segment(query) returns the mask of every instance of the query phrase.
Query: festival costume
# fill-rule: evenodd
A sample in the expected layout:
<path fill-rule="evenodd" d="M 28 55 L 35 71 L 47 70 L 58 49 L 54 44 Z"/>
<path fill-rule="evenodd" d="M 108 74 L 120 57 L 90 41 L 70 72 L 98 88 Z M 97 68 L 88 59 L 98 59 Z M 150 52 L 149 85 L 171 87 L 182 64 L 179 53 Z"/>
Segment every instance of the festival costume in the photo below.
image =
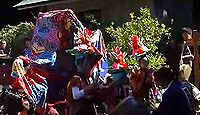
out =
<path fill-rule="evenodd" d="M 120 47 L 117 47 L 113 49 L 113 53 L 112 51 L 111 53 L 113 57 L 116 61 L 112 64 L 112 70 L 110 72 L 112 75 L 114 79 L 113 80 L 112 85 L 115 87 L 121 87 L 121 86 L 126 84 L 127 82 L 127 73 L 126 69 L 128 69 L 128 64 L 126 63 L 124 59 L 126 54 L 122 52 Z"/>
<path fill-rule="evenodd" d="M 44 106 L 45 101 L 46 99 L 48 87 L 47 84 L 47 80 L 49 76 L 49 72 L 47 71 L 51 71 L 55 70 L 56 60 L 57 57 L 56 52 L 59 48 L 66 48 L 66 43 L 64 47 L 62 44 L 64 40 L 64 39 L 68 34 L 72 27 L 76 27 L 79 28 L 79 31 L 83 31 L 83 27 L 79 20 L 77 19 L 72 10 L 68 9 L 64 9 L 66 10 L 61 10 L 51 11 L 44 13 L 39 13 L 38 17 L 37 18 L 36 25 L 34 29 L 34 33 L 33 37 L 31 41 L 31 46 L 32 50 L 26 52 L 25 56 L 20 56 L 14 61 L 12 69 L 12 75 L 14 79 L 15 77 L 15 83 L 12 85 L 23 89 L 28 96 L 31 101 L 36 105 L 41 107 Z M 27 66 L 25 68 L 25 65 L 29 65 Z"/>
<path fill-rule="evenodd" d="M 135 35 L 131 37 L 131 46 L 133 50 L 132 49 L 132 54 L 134 57 L 135 55 L 138 61 L 140 60 L 140 59 L 149 55 L 150 50 L 140 41 L 138 36 L 136 35 Z"/>
<path fill-rule="evenodd" d="M 133 90 L 133 94 L 135 97 L 143 99 L 143 98 L 147 99 L 146 102 L 149 98 L 149 91 L 150 89 L 153 85 L 153 72 L 155 72 L 151 69 L 145 68 L 147 69 L 142 69 L 136 70 L 134 74 L 131 77 L 131 81 Z"/>
<path fill-rule="evenodd" d="M 121 51 L 121 47 L 115 47 L 114 49 L 113 47 L 111 54 L 110 52 L 110 56 L 111 60 L 114 60 L 111 65 L 112 69 L 109 71 L 108 71 L 109 73 L 113 78 L 107 86 L 106 86 L 107 88 L 103 90 L 104 94 L 108 97 L 103 97 L 107 99 L 106 102 L 108 106 L 107 110 L 109 115 L 114 114 L 116 107 L 120 101 L 127 97 L 129 95 L 128 84 L 128 80 L 127 73 L 128 65 L 125 61 L 125 59 L 124 59 L 126 55 L 125 53 Z"/>
<path fill-rule="evenodd" d="M 106 63 L 107 59 L 106 54 L 106 50 L 103 38 L 102 33 L 99 29 L 94 31 L 88 30 L 90 29 L 85 29 L 83 33 L 78 32 L 75 36 L 74 40 L 75 44 L 75 45 L 71 51 L 74 56 L 75 54 L 75 62 L 77 69 L 78 74 L 82 77 L 87 79 L 92 76 L 94 68 L 98 68 L 101 76 L 104 76 L 107 71 L 105 67 L 105 69 L 101 69 L 103 65 L 107 66 Z M 70 50 L 67 51 L 70 52 Z"/>
<path fill-rule="evenodd" d="M 141 100 L 146 100 L 144 101 L 149 102 L 149 96 L 151 96 L 151 98 L 155 98 L 154 95 L 155 97 L 158 93 L 158 88 L 156 87 L 153 74 L 154 74 L 154 70 L 147 67 L 145 68 L 141 68 L 137 70 L 135 70 L 131 77 L 131 81 L 133 93 L 133 96 Z M 140 41 L 138 36 L 136 35 L 134 35 L 131 39 L 133 51 L 133 57 L 134 55 L 140 64 L 141 62 L 139 61 L 144 60 L 148 63 L 148 58 L 150 50 L 145 46 L 141 43 L 138 41 Z"/>
<path fill-rule="evenodd" d="M 108 70 L 102 68 L 106 66 L 106 50 L 101 30 L 92 31 L 85 28 L 75 15 L 73 11 L 69 9 L 64 10 L 59 10 L 51 11 L 44 13 L 39 13 L 34 30 L 34 34 L 31 42 L 31 46 L 32 50 L 25 51 L 25 56 L 21 56 L 17 57 L 13 64 L 12 71 L 12 75 L 15 81 L 16 82 L 12 85 L 16 88 L 23 89 L 28 97 L 30 101 L 32 101 L 35 106 L 43 107 L 47 97 L 47 91 L 49 87 L 49 80 L 51 76 L 51 73 L 57 71 L 57 53 L 58 49 L 67 53 L 71 50 L 75 55 L 74 57 L 75 61 L 74 63 L 77 69 L 72 71 L 78 74 L 82 77 L 87 79 L 93 74 L 94 67 L 99 69 L 101 74 L 99 75 L 103 76 Z M 71 61 L 70 59 L 66 61 Z"/>

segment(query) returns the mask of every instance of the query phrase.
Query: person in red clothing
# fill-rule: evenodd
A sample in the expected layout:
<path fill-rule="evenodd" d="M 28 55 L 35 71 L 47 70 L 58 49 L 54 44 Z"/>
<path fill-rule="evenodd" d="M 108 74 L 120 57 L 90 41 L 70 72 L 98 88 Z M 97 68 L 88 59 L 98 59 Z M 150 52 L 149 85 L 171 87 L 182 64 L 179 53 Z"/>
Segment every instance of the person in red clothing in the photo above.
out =
<path fill-rule="evenodd" d="M 153 69 L 148 68 L 148 59 L 145 57 L 139 60 L 140 69 L 136 70 L 132 76 L 131 77 L 131 82 L 133 93 L 134 96 L 143 100 L 144 98 L 147 101 L 148 100 L 149 90 L 152 86 L 154 82 L 153 71 L 154 73 Z"/>

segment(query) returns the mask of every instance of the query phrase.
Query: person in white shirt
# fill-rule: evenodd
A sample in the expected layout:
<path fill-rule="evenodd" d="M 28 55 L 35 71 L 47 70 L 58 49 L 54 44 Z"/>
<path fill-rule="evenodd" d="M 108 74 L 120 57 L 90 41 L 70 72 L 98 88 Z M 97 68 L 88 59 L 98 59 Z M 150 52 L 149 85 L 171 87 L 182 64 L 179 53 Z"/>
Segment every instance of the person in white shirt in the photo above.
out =
<path fill-rule="evenodd" d="M 95 87 L 92 85 L 90 85 L 84 84 L 84 80 L 83 82 L 82 79 L 78 76 L 77 75 L 73 76 L 73 77 L 68 84 L 67 89 L 67 100 L 70 104 L 69 111 L 69 115 L 95 115 L 95 112 L 93 102 L 87 97 L 91 97 L 88 95 L 91 91 L 95 90 Z"/>
<path fill-rule="evenodd" d="M 184 44 L 181 54 L 180 68 L 181 74 L 181 80 L 185 81 L 189 81 L 190 76 L 192 69 L 192 62 L 194 58 L 194 56 L 192 55 L 188 45 L 187 46 L 187 42 L 185 41 L 190 40 L 192 40 L 192 30 L 190 28 L 186 27 L 182 28 L 182 35 L 184 42 Z M 193 93 L 194 98 L 199 101 L 200 101 L 200 92 L 198 88 L 194 85 L 191 83 L 190 83 L 192 87 Z"/>

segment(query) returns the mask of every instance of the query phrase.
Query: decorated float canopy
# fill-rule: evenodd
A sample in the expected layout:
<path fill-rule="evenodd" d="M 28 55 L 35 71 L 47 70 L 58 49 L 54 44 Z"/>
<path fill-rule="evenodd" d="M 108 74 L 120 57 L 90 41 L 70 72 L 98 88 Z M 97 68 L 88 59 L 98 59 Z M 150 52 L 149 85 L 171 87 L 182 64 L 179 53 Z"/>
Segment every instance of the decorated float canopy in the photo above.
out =
<path fill-rule="evenodd" d="M 34 29 L 34 35 L 31 42 L 32 42 L 32 46 L 33 50 L 38 51 L 39 53 L 45 50 L 45 52 L 47 52 L 56 51 L 59 47 L 63 47 L 61 43 L 65 41 L 65 37 L 69 37 L 69 36 L 73 37 L 73 34 L 69 34 L 76 31 L 77 28 L 80 33 L 83 33 L 84 29 L 83 25 L 82 24 L 77 18 L 73 11 L 69 9 L 64 9 L 66 10 L 57 10 L 51 11 L 44 13 L 39 13 L 37 18 L 36 25 Z"/>
<path fill-rule="evenodd" d="M 77 72 L 81 74 L 86 74 L 84 73 L 88 74 L 83 76 L 88 76 L 91 70 L 95 67 L 104 71 L 104 76 L 106 74 L 105 70 L 103 70 L 101 66 L 102 64 L 106 65 L 106 63 L 102 63 L 106 61 L 106 50 L 103 38 L 102 33 L 99 29 L 93 31 L 84 27 L 83 25 L 78 19 L 72 10 L 68 9 L 64 9 L 66 10 L 57 10 L 51 11 L 44 13 L 39 13 L 37 18 L 36 25 L 34 29 L 34 33 L 33 37 L 31 41 L 32 50 L 36 53 L 49 52 L 54 52 L 58 50 L 59 48 L 67 53 L 70 53 L 75 55 L 75 63 L 77 68 Z"/>

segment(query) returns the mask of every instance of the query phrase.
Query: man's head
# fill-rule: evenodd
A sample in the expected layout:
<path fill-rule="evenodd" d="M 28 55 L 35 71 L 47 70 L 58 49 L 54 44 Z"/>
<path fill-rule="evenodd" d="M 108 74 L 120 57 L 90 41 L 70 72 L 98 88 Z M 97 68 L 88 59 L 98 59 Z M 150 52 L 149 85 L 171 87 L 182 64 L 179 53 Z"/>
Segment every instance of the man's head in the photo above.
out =
<path fill-rule="evenodd" d="M 75 75 L 70 79 L 70 82 L 68 84 L 68 88 L 70 86 L 74 87 L 75 86 L 79 86 L 80 88 L 81 84 L 81 80 L 82 81 L 80 77 L 81 76 Z"/>
<path fill-rule="evenodd" d="M 174 75 L 171 69 L 169 68 L 164 67 L 160 69 L 156 72 L 154 74 L 156 82 L 156 83 L 164 88 L 166 88 L 170 82 L 174 79 Z"/>
<path fill-rule="evenodd" d="M 31 40 L 27 38 L 25 38 L 24 43 L 26 48 L 30 48 L 31 46 Z"/>
<path fill-rule="evenodd" d="M 139 64 L 142 69 L 144 69 L 148 67 L 148 64 L 149 62 L 147 57 L 142 57 L 144 58 L 139 59 Z"/>
<path fill-rule="evenodd" d="M 1 48 L 5 49 L 7 45 L 6 41 L 4 40 L 2 41 L 1 42 Z"/>
<path fill-rule="evenodd" d="M 184 40 L 191 40 L 192 38 L 192 29 L 188 27 L 184 27 L 183 29 L 182 27 L 182 36 Z"/>

